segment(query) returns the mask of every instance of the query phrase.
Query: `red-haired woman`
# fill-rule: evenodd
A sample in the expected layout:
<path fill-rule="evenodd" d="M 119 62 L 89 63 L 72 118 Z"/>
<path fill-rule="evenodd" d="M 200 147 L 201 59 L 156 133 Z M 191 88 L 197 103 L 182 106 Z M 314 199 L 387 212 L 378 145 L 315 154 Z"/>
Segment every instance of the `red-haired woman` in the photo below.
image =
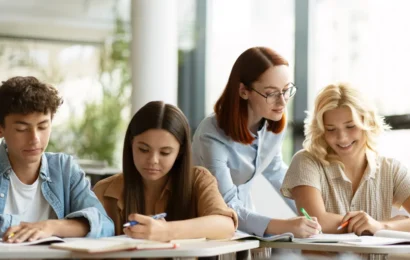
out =
<path fill-rule="evenodd" d="M 273 50 L 263 47 L 253 47 L 240 54 L 233 67 L 227 85 L 214 108 L 215 113 L 209 116 L 202 121 L 195 133 L 193 143 L 194 164 L 206 167 L 217 178 L 219 189 L 226 203 L 237 212 L 239 219 L 239 229 L 248 233 L 260 236 L 288 232 L 292 232 L 298 237 L 306 237 L 318 233 L 321 227 L 315 220 L 309 220 L 303 217 L 298 217 L 286 220 L 270 218 L 254 212 L 250 191 L 253 179 L 259 174 L 263 174 L 280 194 L 280 189 L 287 167 L 282 158 L 282 143 L 284 138 L 286 126 L 286 102 L 296 93 L 296 88 L 290 79 L 289 64 L 283 57 Z M 294 204 L 288 200 L 287 203 L 295 210 Z"/>

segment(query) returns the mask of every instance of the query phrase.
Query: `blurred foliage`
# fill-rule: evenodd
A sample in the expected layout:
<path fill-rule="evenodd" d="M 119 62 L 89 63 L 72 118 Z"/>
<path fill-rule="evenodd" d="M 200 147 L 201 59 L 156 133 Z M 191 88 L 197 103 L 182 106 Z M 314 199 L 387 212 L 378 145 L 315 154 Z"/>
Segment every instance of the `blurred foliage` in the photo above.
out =
<path fill-rule="evenodd" d="M 122 115 L 129 116 L 131 90 L 130 45 L 131 38 L 129 24 L 123 21 L 115 9 L 116 17 L 113 34 L 109 41 L 105 42 L 101 47 L 100 64 L 100 71 L 98 81 L 102 89 L 102 96 L 99 100 L 90 96 L 90 101 L 85 103 L 83 114 L 76 116 L 71 116 L 68 121 L 53 127 L 47 151 L 72 154 L 78 158 L 95 160 L 107 162 L 111 167 L 119 163 L 114 161 L 117 148 L 122 142 L 126 125 Z M 3 44 L 0 40 L 0 62 L 10 71 L 17 68 L 54 85 L 64 82 L 64 69 L 58 64 L 51 63 L 46 66 L 40 64 L 33 56 L 29 46 L 24 42 L 15 41 L 11 47 L 9 42 Z"/>
<path fill-rule="evenodd" d="M 85 104 L 84 113 L 79 117 L 72 117 L 66 125 L 54 130 L 47 150 L 74 153 L 78 158 L 105 161 L 110 165 L 114 165 L 114 155 L 117 145 L 123 138 L 125 131 L 125 124 L 121 115 L 130 103 L 131 81 L 131 74 L 129 61 L 130 57 L 130 37 L 129 30 L 126 23 L 118 17 L 117 20 L 112 41 L 103 46 L 100 63 L 100 74 L 99 81 L 102 87 L 103 94 L 101 100 L 91 101 Z"/>

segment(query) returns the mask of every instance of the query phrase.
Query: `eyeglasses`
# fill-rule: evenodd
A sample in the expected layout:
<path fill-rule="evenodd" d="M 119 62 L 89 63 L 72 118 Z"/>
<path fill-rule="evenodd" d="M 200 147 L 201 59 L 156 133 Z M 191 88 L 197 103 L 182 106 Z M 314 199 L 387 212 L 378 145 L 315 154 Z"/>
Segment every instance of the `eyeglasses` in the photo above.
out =
<path fill-rule="evenodd" d="M 250 86 L 248 87 L 266 99 L 266 103 L 268 104 L 272 104 L 279 101 L 282 95 L 285 101 L 294 96 L 297 90 L 297 88 L 293 83 L 289 83 L 290 87 L 287 89 L 281 92 L 278 91 L 276 92 L 271 93 L 267 95 L 265 95 L 261 93 L 254 88 Z"/>

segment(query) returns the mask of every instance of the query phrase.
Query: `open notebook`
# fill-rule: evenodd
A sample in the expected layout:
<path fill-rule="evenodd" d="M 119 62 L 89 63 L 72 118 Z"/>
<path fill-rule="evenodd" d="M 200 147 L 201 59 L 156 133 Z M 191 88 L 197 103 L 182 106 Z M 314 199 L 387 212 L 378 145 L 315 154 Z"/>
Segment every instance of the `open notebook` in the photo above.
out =
<path fill-rule="evenodd" d="M 293 240 L 294 236 L 292 233 L 285 233 L 277 235 L 269 235 L 262 237 L 257 236 L 255 235 L 251 235 L 247 233 L 237 230 L 231 240 L 238 240 L 253 239 L 257 239 L 261 241 L 269 242 L 276 241 L 289 242 Z"/>
<path fill-rule="evenodd" d="M 99 253 L 120 251 L 127 250 L 157 249 L 173 249 L 178 247 L 179 245 L 175 243 L 165 243 L 153 241 L 136 239 L 131 239 L 126 241 L 106 238 L 100 239 L 94 239 L 81 238 L 73 240 L 63 243 L 51 244 L 51 248 L 67 250 L 79 252 L 90 253 Z"/>
<path fill-rule="evenodd" d="M 360 236 L 361 240 L 359 241 L 344 241 L 343 243 L 354 245 L 363 246 L 372 246 L 385 245 L 410 244 L 410 232 L 395 231 L 387 230 L 381 230 L 376 232 L 373 236 Z"/>
<path fill-rule="evenodd" d="M 313 236 L 309 238 L 295 238 L 292 233 L 285 233 L 277 235 L 266 236 L 262 237 L 257 236 L 248 234 L 240 231 L 236 231 L 234 236 L 231 240 L 248 239 L 257 239 L 261 241 L 270 242 L 284 242 L 307 243 L 336 243 L 344 241 L 349 241 L 354 242 L 361 241 L 360 237 L 359 237 L 353 233 L 341 234 L 320 234 Z"/>
<path fill-rule="evenodd" d="M 54 236 L 50 236 L 52 237 L 45 238 L 30 242 L 15 243 L 11 243 L 3 242 L 1 238 L 0 241 L 0 247 L 8 247 L 19 246 L 23 246 L 45 244 L 58 243 L 63 242 L 65 241 L 61 238 Z"/>
<path fill-rule="evenodd" d="M 5 243 L 0 238 L 0 248 L 23 246 L 38 245 L 51 244 L 50 248 L 63 249 L 73 251 L 92 253 L 112 252 L 113 251 L 151 249 L 171 249 L 179 247 L 179 241 L 172 241 L 168 243 L 146 240 L 134 239 L 123 236 L 123 238 L 111 237 L 98 239 L 84 238 L 67 238 L 63 239 L 58 237 L 53 236 L 50 237 L 30 242 L 16 243 Z M 195 240 L 199 242 L 199 239 Z"/>
<path fill-rule="evenodd" d="M 169 243 L 180 244 L 193 243 L 206 241 L 207 240 L 204 236 L 203 238 L 184 239 L 180 239 L 174 240 L 169 241 Z M 132 241 L 148 241 L 146 240 L 142 240 L 134 239 L 125 235 L 117 235 L 119 236 L 106 237 L 101 239 L 104 239 L 127 242 Z"/>
<path fill-rule="evenodd" d="M 344 234 L 320 234 L 307 238 L 295 238 L 294 237 L 293 242 L 298 243 L 330 243 L 349 242 L 356 242 L 361 241 L 361 237 L 360 237 L 353 233 L 346 233 Z"/>

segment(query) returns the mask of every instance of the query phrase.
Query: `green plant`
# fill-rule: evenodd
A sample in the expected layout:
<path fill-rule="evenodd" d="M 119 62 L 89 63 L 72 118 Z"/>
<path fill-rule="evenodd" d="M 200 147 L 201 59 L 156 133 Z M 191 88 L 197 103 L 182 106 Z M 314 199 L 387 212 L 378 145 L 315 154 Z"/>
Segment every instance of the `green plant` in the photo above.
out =
<path fill-rule="evenodd" d="M 129 64 L 130 52 L 130 36 L 125 23 L 117 17 L 114 35 L 111 42 L 103 47 L 100 63 L 100 75 L 99 80 L 101 84 L 103 93 L 101 100 L 86 103 L 84 112 L 81 117 L 73 117 L 66 124 L 55 130 L 50 141 L 48 150 L 66 152 L 75 154 L 78 158 L 104 161 L 113 166 L 115 158 L 114 154 L 118 144 L 123 138 L 125 131 L 125 126 L 122 115 L 128 107 L 130 94 L 131 77 Z"/>

